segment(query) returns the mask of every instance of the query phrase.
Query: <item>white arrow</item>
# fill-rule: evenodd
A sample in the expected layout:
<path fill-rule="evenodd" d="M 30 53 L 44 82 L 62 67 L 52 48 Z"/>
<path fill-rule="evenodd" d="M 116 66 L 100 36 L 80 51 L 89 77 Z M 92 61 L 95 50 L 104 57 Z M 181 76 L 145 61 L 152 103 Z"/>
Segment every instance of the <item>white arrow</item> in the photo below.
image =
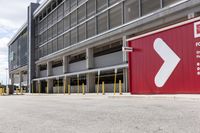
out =
<path fill-rule="evenodd" d="M 157 38 L 156 40 L 155 38 L 154 45 L 154 49 L 164 61 L 164 62 L 160 69 L 156 75 L 154 81 L 156 86 L 159 87 L 163 87 L 166 82 L 176 67 L 180 61 L 181 60 L 174 52 L 161 38 Z"/>

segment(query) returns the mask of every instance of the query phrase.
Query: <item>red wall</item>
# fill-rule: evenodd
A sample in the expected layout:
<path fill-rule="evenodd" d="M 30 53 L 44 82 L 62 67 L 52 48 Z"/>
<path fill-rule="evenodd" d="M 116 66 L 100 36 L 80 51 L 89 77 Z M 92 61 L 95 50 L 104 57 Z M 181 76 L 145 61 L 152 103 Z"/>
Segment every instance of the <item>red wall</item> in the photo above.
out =
<path fill-rule="evenodd" d="M 189 22 L 180 26 L 178 26 L 162 31 L 157 32 L 152 34 L 137 38 L 134 38 L 128 42 L 130 47 L 134 48 L 133 52 L 129 52 L 129 80 L 130 92 L 133 94 L 166 94 L 187 93 L 200 93 L 200 68 L 198 68 L 198 61 L 200 64 L 200 57 L 197 58 L 198 54 L 200 56 L 197 52 L 200 51 L 200 46 L 196 46 L 196 42 L 200 42 L 200 37 L 194 38 L 194 28 L 195 18 L 194 22 Z M 155 77 L 160 69 L 164 62 L 162 58 L 159 55 L 154 49 L 154 42 L 156 38 L 161 38 L 174 52 L 179 58 L 180 56 L 180 61 L 173 71 L 172 73 L 163 86 L 161 87 L 156 86 L 155 81 Z M 198 74 L 199 71 L 199 76 Z"/>

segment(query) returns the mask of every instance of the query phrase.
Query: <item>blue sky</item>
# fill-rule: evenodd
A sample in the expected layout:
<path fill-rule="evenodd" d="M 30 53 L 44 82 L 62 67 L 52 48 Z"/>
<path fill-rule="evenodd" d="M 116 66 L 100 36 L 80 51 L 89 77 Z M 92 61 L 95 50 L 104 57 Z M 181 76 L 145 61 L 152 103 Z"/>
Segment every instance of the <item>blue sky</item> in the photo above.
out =
<path fill-rule="evenodd" d="M 9 67 L 8 66 L 8 49 L 7 44 L 17 31 L 26 21 L 27 17 L 27 8 L 30 3 L 31 2 L 35 2 L 38 0 L 16 0 L 12 1 L 4 0 L 0 0 L 0 82 L 4 84 L 6 83 L 6 72 L 5 68 Z"/>

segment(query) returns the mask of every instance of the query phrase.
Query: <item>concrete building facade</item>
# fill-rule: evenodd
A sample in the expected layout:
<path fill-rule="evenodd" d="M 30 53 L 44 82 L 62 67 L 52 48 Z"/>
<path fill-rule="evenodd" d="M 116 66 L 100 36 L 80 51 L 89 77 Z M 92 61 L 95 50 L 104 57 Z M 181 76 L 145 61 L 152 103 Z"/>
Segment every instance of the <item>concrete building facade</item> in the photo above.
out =
<path fill-rule="evenodd" d="M 27 22 L 17 33 L 8 44 L 9 48 L 9 72 L 11 83 L 20 87 L 25 86 L 29 92 L 38 93 L 60 93 L 69 92 L 80 93 L 85 91 L 87 93 L 102 92 L 102 81 L 105 85 L 105 92 L 113 92 L 115 87 L 117 92 L 119 91 L 119 83 L 121 80 L 123 92 L 128 92 L 128 62 L 127 53 L 122 51 L 122 47 L 127 46 L 126 39 L 157 29 L 199 16 L 200 8 L 200 0 L 48 0 L 40 5 L 37 3 L 30 3 L 27 14 L 28 18 Z M 84 90 L 82 88 L 84 85 Z"/>

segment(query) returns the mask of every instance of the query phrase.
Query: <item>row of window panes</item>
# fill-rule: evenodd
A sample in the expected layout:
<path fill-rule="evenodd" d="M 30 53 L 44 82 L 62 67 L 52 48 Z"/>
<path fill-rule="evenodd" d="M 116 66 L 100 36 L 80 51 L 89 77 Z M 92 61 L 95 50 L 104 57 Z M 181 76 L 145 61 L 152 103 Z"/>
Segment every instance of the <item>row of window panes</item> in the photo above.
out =
<path fill-rule="evenodd" d="M 57 43 L 62 45 L 63 46 L 57 45 L 55 42 L 60 39 L 59 38 L 55 41 L 52 50 L 50 50 L 50 53 L 46 52 L 44 52 L 45 54 L 41 56 L 41 57 L 61 49 L 68 46 L 84 40 L 93 36 L 97 34 L 99 34 L 115 27 L 120 26 L 123 22 L 122 7 L 121 3 L 113 8 L 106 12 L 101 14 L 95 18 L 94 18 L 72 30 L 64 35 L 63 40 L 62 38 L 63 43 Z M 51 28 L 46 32 L 43 33 L 47 35 L 42 35 L 42 37 L 44 41 L 42 42 L 38 42 L 42 44 L 47 40 L 53 39 L 52 38 L 57 36 L 57 35 L 62 33 L 70 28 L 70 22 L 69 17 L 66 17 L 65 19 L 61 21 L 56 25 Z M 126 0 L 124 4 L 124 19 L 125 23 L 130 21 L 139 17 L 139 2 L 136 0 Z M 160 0 L 153 0 L 155 3 L 155 7 L 154 8 L 150 6 L 148 10 L 149 12 L 154 9 L 155 10 L 158 5 L 159 2 L 156 4 L 157 3 L 155 2 Z M 75 23 L 77 19 L 73 19 Z M 149 4 L 148 2 L 146 3 L 142 3 L 145 4 Z M 146 0 L 142 1 L 145 2 L 145 1 Z"/>

